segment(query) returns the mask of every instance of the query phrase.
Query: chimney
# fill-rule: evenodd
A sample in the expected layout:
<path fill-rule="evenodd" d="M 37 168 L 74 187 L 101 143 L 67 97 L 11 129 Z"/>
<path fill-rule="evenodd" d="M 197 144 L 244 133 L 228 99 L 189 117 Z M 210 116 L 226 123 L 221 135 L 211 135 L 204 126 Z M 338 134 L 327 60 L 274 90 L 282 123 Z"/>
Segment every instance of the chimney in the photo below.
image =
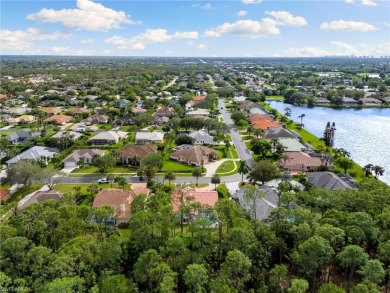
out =
<path fill-rule="evenodd" d="M 125 212 L 125 204 L 121 203 L 123 204 L 120 204 L 120 210 L 121 212 Z"/>

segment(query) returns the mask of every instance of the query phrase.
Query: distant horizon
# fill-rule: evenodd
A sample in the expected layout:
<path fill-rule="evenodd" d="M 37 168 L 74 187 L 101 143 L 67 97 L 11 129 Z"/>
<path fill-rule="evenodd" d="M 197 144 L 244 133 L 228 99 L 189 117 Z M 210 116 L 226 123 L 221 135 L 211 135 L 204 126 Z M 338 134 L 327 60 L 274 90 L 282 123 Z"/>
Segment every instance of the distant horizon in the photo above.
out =
<path fill-rule="evenodd" d="M 62 0 L 55 1 L 39 0 L 22 0 L 18 1 L 2 0 L 0 39 L 0 55 L 25 55 L 104 56 L 158 56 L 165 57 L 210 56 L 210 58 L 240 58 L 244 57 L 253 58 L 352 56 L 390 56 L 390 13 L 388 0 L 351 0 L 275 1 L 271 0 L 199 1 L 144 1 Z"/>

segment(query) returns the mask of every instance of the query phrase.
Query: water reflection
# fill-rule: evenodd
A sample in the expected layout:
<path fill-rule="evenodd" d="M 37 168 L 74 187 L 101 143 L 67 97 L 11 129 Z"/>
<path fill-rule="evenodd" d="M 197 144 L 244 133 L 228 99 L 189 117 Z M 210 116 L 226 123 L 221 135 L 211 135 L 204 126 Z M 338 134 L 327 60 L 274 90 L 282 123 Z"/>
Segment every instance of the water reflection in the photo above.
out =
<path fill-rule="evenodd" d="M 303 121 L 306 129 L 317 136 L 322 137 L 327 122 L 336 122 L 336 128 L 334 146 L 336 148 L 343 148 L 349 151 L 353 160 L 360 165 L 363 166 L 369 163 L 376 165 L 382 166 L 385 170 L 384 176 L 379 178 L 390 185 L 390 109 L 365 108 L 361 109 L 351 108 L 338 108 L 338 109 L 323 107 L 319 107 L 309 108 L 304 106 L 300 107 L 290 105 L 275 101 L 272 101 L 268 103 L 279 112 L 284 113 L 284 108 L 288 107 L 292 110 L 291 119 L 297 122 L 301 122 L 298 116 L 305 114 Z"/>

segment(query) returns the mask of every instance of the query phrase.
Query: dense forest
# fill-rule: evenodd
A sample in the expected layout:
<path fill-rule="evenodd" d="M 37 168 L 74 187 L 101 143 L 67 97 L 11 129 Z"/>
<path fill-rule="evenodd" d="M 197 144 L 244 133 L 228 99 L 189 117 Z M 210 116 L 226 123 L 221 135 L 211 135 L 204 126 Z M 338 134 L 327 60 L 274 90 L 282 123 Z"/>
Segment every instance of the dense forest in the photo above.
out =
<path fill-rule="evenodd" d="M 153 194 L 147 197 L 140 194 L 132 204 L 132 217 L 128 225 L 117 228 L 103 224 L 111 211 L 104 207 L 94 210 L 90 207 L 75 205 L 73 194 L 67 194 L 60 203 L 50 201 L 33 205 L 0 226 L 1 240 L 0 250 L 1 266 L 0 280 L 2 288 L 22 288 L 26 291 L 41 292 L 288 292 L 388 292 L 390 277 L 390 188 L 374 179 L 366 179 L 359 185 L 360 190 L 330 191 L 315 189 L 297 192 L 285 191 L 280 193 L 280 205 L 271 215 L 266 224 L 252 219 L 235 201 L 228 198 L 221 198 L 213 210 L 213 216 L 206 218 L 199 217 L 193 218 L 181 229 L 179 219 L 184 215 L 189 216 L 195 207 L 183 202 L 177 214 L 172 213 L 171 196 L 172 189 L 157 184 Z M 85 221 L 92 216 L 99 220 L 95 222 Z"/>

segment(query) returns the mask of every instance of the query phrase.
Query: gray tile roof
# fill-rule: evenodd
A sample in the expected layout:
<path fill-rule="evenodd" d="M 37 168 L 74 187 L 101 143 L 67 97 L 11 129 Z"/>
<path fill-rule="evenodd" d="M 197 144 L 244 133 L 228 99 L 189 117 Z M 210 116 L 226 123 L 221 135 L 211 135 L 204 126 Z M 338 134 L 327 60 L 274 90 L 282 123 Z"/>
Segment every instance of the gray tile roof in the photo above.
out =
<path fill-rule="evenodd" d="M 330 172 L 308 172 L 307 174 L 307 178 L 310 183 L 317 187 L 329 190 L 337 190 L 354 189 L 354 187 L 348 184 L 334 173 Z"/>

